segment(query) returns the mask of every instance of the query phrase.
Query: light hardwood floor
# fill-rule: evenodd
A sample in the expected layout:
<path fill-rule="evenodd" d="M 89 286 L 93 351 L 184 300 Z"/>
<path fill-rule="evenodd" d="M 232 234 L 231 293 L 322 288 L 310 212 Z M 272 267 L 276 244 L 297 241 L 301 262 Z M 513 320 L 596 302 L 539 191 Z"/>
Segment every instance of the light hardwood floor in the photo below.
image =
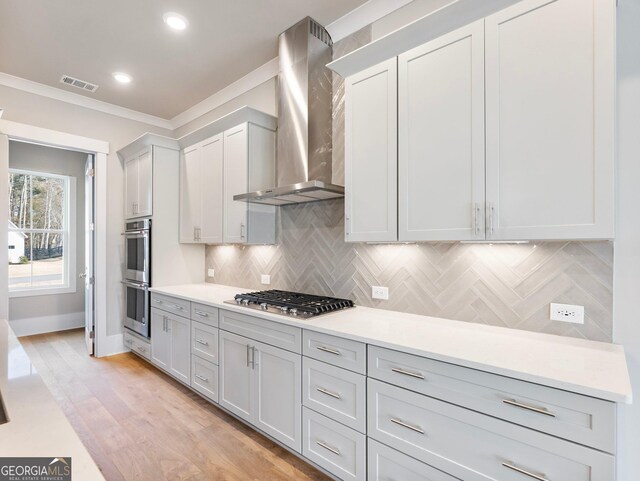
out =
<path fill-rule="evenodd" d="M 136 480 L 149 481 L 240 481 L 329 480 L 326 476 L 269 440 L 209 403 L 179 383 L 130 353 L 98 359 L 87 356 L 82 329 L 20 338 L 37 369 L 108 481 Z"/>

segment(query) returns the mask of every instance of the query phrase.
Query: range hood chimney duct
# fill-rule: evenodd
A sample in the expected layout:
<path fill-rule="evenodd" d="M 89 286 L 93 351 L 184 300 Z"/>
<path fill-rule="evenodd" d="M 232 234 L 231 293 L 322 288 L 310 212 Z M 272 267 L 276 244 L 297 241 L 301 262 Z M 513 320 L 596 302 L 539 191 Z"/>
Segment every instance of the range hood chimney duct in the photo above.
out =
<path fill-rule="evenodd" d="M 235 200 L 279 206 L 344 197 L 344 187 L 332 184 L 332 73 L 326 66 L 332 59 L 332 42 L 327 30 L 308 16 L 279 35 L 278 118 L 277 145 L 277 187 L 233 196 Z"/>

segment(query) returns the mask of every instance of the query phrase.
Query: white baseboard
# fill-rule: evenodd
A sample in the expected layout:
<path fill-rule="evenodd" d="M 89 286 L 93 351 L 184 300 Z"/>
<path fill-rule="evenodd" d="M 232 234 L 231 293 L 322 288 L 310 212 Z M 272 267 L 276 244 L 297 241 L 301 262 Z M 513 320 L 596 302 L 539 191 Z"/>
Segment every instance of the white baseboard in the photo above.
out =
<path fill-rule="evenodd" d="M 77 312 L 69 314 L 29 318 L 14 320 L 9 320 L 9 324 L 17 337 L 33 335 L 79 328 L 84 326 L 85 318 L 84 312 Z"/>
<path fill-rule="evenodd" d="M 125 347 L 124 340 L 124 333 L 120 333 L 118 334 L 110 335 L 106 336 L 103 342 L 98 342 L 96 346 L 96 350 L 95 357 L 104 357 L 113 355 L 118 354 L 129 351 L 129 349 Z"/>

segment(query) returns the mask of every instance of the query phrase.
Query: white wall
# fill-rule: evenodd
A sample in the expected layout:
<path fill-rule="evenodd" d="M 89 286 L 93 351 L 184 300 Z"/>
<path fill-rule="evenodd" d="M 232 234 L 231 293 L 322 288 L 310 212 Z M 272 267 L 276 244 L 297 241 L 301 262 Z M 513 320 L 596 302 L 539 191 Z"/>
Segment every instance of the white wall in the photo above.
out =
<path fill-rule="evenodd" d="M 171 136 L 171 131 L 78 106 L 40 96 L 4 86 L 0 86 L 0 105 L 4 110 L 3 119 L 106 141 L 111 145 L 108 161 L 107 179 L 109 203 L 107 207 L 107 259 L 119 268 L 108 268 L 107 273 L 107 335 L 113 335 L 123 332 L 123 290 L 120 284 L 124 260 L 122 239 L 120 235 L 124 221 L 123 191 L 124 187 L 123 167 L 115 152 L 145 132 L 151 132 Z M 0 182 L 0 195 L 4 192 L 5 182 Z M 3 306 L 0 306 L 0 317 L 7 317 L 2 315 Z M 4 226 L 0 222 L 0 236 Z M 3 171 L 0 164 L 0 176 Z"/>
<path fill-rule="evenodd" d="M 623 481 L 640 480 L 640 457 L 637 452 L 640 441 L 640 310 L 637 305 L 640 292 L 640 83 L 640 0 L 619 0 L 617 20 L 618 36 L 617 46 L 618 54 L 618 104 L 617 131 L 618 135 L 617 192 L 617 226 L 614 265 L 614 341 L 625 346 L 635 400 L 633 406 L 620 406 L 618 424 L 618 480 Z"/>

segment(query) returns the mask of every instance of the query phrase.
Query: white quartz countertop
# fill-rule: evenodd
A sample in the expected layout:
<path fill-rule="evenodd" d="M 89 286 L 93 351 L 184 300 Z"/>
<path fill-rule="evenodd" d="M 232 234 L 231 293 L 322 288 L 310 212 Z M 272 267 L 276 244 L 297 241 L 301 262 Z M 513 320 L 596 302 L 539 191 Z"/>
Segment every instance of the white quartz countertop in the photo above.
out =
<path fill-rule="evenodd" d="M 0 424 L 0 456 L 5 457 L 72 457 L 72 480 L 77 481 L 105 481 L 100 471 L 41 378 L 37 373 L 27 354 L 5 320 L 0 319 L 0 393 L 9 422 L 5 424 Z"/>
<path fill-rule="evenodd" d="M 615 402 L 632 403 L 632 393 L 624 350 L 620 345 L 444 319 L 359 306 L 305 320 L 267 313 L 223 302 L 233 299 L 235 294 L 252 290 L 207 283 L 152 288 L 151 291 L 311 330 L 326 333 L 484 371 L 519 379 Z"/>

